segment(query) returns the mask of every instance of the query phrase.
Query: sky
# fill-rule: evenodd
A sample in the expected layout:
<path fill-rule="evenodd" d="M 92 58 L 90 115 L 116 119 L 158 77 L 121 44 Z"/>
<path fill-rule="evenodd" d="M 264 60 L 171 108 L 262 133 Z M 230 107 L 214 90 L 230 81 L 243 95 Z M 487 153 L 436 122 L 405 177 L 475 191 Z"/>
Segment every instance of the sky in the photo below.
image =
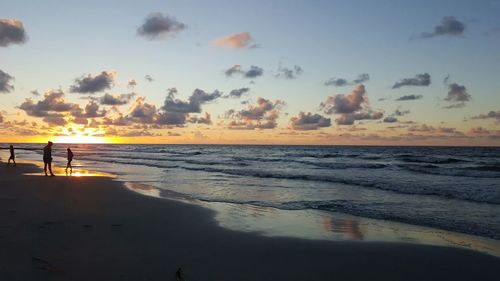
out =
<path fill-rule="evenodd" d="M 382 0 L 321 1 L 267 0 L 241 1 L 64 1 L 60 0 L 34 1 L 17 0 L 0 3 L 0 142 L 10 143 L 55 141 L 61 142 L 257 144 L 388 145 L 500 145 L 500 1 L 490 0 L 467 1 L 455 0 L 430 1 Z"/>

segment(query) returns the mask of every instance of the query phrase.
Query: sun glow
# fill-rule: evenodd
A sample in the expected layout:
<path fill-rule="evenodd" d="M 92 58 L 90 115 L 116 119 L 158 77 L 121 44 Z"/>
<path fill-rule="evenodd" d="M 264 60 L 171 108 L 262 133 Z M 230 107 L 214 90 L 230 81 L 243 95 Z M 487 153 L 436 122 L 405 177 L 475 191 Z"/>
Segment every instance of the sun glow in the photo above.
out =
<path fill-rule="evenodd" d="M 81 144 L 88 143 L 109 143 L 105 137 L 85 136 L 58 136 L 54 138 L 54 142 L 59 143 L 77 143 Z"/>
<path fill-rule="evenodd" d="M 54 135 L 53 141 L 57 143 L 81 143 L 79 144 L 88 143 L 113 143 L 112 139 L 104 136 L 104 131 L 99 129 L 87 128 L 63 127 L 59 133 L 55 137 Z"/>

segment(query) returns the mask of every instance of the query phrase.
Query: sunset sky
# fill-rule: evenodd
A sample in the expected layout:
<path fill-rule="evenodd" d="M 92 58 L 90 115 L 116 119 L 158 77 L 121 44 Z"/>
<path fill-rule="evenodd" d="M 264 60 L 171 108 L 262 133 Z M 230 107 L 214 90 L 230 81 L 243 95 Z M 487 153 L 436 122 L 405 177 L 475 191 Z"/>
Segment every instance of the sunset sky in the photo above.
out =
<path fill-rule="evenodd" d="M 257 0 L 253 1 L 54 1 L 16 1 L 2 1 L 0 8 L 0 142 L 44 142 L 50 139 L 59 142 L 180 143 L 305 144 L 446 145 L 500 145 L 500 1 L 489 0 L 407 1 L 292 1 Z"/>

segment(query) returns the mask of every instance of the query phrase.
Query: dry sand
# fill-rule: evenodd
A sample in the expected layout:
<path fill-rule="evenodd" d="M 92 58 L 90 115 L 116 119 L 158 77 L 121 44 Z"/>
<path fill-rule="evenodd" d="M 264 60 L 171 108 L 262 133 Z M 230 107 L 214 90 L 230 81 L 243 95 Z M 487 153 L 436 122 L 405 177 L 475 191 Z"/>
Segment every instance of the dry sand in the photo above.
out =
<path fill-rule="evenodd" d="M 215 222 L 212 211 L 181 202 L 142 196 L 126 189 L 120 183 L 104 177 L 51 177 L 22 175 L 26 172 L 42 172 L 34 165 L 20 164 L 16 167 L 6 167 L 4 163 L 0 163 L 0 280 L 175 280 L 177 267 L 182 267 L 186 280 L 233 280 L 406 280 L 499 280 L 500 259 L 492 256 L 463 249 L 395 243 L 313 241 L 300 239 L 263 237 L 255 233 L 236 232 L 219 227 Z"/>

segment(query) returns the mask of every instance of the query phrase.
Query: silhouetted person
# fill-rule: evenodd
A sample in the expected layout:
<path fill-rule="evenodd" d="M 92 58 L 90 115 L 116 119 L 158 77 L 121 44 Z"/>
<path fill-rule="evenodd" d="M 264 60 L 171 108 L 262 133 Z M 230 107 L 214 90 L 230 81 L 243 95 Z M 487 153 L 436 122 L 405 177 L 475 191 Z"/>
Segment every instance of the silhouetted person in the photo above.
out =
<path fill-rule="evenodd" d="M 70 148 L 67 148 L 67 165 L 65 171 L 66 169 L 66 174 L 69 167 L 70 169 L 70 173 L 72 173 L 72 167 L 71 163 L 73 159 L 73 153 Z"/>
<path fill-rule="evenodd" d="M 51 155 L 52 150 L 52 146 L 53 144 L 50 140 L 47 145 L 48 146 L 45 146 L 43 150 L 43 154 L 44 168 L 45 176 L 48 176 L 47 171 L 47 166 L 49 170 L 51 176 L 55 176 L 54 175 L 51 168 L 52 158 L 52 153 Z"/>
<path fill-rule="evenodd" d="M 10 156 L 8 160 L 8 164 L 7 164 L 9 167 L 11 160 L 13 161 L 13 165 L 16 166 L 15 157 L 14 149 L 13 145 L 10 145 L 9 150 L 10 148 Z"/>
<path fill-rule="evenodd" d="M 180 266 L 176 272 L 176 280 L 179 281 L 184 281 L 185 279 L 184 280 L 184 275 L 182 269 L 181 270 Z"/>

